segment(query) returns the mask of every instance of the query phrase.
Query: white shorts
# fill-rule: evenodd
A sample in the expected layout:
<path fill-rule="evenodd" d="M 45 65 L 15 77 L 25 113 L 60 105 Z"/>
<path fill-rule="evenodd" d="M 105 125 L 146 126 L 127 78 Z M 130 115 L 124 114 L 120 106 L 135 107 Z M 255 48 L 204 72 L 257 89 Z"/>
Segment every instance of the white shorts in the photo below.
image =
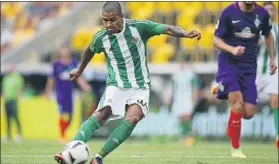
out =
<path fill-rule="evenodd" d="M 146 116 L 149 110 L 149 103 L 150 89 L 144 89 L 128 88 L 130 89 L 121 88 L 114 86 L 107 86 L 105 91 L 98 105 L 96 112 L 106 106 L 111 106 L 112 112 L 112 116 L 107 120 L 111 120 L 120 119 L 124 117 L 126 113 L 126 105 L 137 104 L 141 107 L 143 114 Z"/>
<path fill-rule="evenodd" d="M 183 100 L 179 100 L 175 101 L 174 102 L 172 106 L 172 113 L 175 117 L 179 117 L 187 114 L 190 115 L 193 113 L 194 109 L 193 102 L 188 100 L 184 98 Z"/>
<path fill-rule="evenodd" d="M 269 95 L 272 94 L 277 94 L 278 96 L 278 69 L 274 75 L 264 74 L 258 73 L 257 76 L 256 81 L 258 97 L 260 103 L 267 103 L 269 100 Z"/>
<path fill-rule="evenodd" d="M 267 90 L 266 88 L 268 94 L 274 94 L 278 95 L 278 70 L 276 70 L 276 73 L 272 75 L 268 75 L 268 79 L 269 83 L 267 86 Z"/>

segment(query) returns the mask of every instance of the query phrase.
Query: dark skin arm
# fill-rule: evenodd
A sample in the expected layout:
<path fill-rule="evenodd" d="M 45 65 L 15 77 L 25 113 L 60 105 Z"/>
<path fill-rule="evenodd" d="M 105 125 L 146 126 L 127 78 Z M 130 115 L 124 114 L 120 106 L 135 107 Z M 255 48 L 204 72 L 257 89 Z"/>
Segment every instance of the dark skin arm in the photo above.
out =
<path fill-rule="evenodd" d="M 164 35 L 165 34 L 176 37 L 183 38 L 188 38 L 192 39 L 193 38 L 197 38 L 197 40 L 200 40 L 201 38 L 201 33 L 196 30 L 187 31 L 181 28 L 181 27 L 169 25 L 165 25 L 165 31 Z"/>
<path fill-rule="evenodd" d="M 79 77 L 86 67 L 91 59 L 94 55 L 91 55 L 96 53 L 92 52 L 91 53 L 89 46 L 88 46 L 82 55 L 82 59 L 80 64 L 78 68 L 77 69 L 73 69 L 70 73 L 70 78 L 71 80 L 75 80 Z"/>

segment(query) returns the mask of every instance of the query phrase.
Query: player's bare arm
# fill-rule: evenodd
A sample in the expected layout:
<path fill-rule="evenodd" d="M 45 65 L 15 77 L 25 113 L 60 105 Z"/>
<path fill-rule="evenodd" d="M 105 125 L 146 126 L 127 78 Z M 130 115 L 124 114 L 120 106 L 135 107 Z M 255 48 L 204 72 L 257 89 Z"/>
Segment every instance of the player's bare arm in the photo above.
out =
<path fill-rule="evenodd" d="M 90 92 L 92 89 L 90 85 L 88 83 L 83 77 L 79 77 L 78 79 L 77 77 L 77 82 L 78 84 L 84 92 Z"/>
<path fill-rule="evenodd" d="M 215 47 L 223 51 L 229 52 L 230 53 L 236 56 L 242 55 L 244 53 L 245 49 L 245 47 L 241 46 L 236 46 L 236 47 L 229 45 L 222 40 L 222 39 L 217 36 L 214 36 L 213 39 L 213 43 L 214 47 Z"/>
<path fill-rule="evenodd" d="M 269 35 L 265 37 L 265 42 L 267 46 L 270 56 L 270 64 L 269 62 L 270 69 L 270 73 L 271 75 L 275 73 L 277 68 L 276 64 L 275 63 L 274 48 L 274 39 L 272 34 L 270 32 Z"/>
<path fill-rule="evenodd" d="M 197 40 L 200 40 L 201 36 L 201 33 L 196 30 L 187 31 L 177 26 L 167 25 L 165 25 L 165 34 L 176 37 L 181 37 L 193 39 L 191 38 L 197 38 Z"/>
<path fill-rule="evenodd" d="M 48 77 L 47 82 L 45 93 L 48 98 L 49 98 L 54 85 L 54 78 L 52 77 Z"/>
<path fill-rule="evenodd" d="M 91 52 L 90 48 L 88 47 L 90 46 L 88 46 L 82 55 L 82 59 L 80 64 L 79 67 L 79 68 L 71 70 L 70 74 L 70 78 L 71 80 L 75 80 L 79 77 L 86 67 L 91 59 L 94 55 L 94 52 Z"/>

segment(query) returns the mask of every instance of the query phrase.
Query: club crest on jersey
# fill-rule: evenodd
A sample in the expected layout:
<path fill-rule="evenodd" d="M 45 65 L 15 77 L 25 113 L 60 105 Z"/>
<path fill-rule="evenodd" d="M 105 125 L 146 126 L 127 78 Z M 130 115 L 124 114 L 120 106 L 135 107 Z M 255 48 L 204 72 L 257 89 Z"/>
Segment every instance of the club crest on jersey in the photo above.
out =
<path fill-rule="evenodd" d="M 256 27 L 257 28 L 258 28 L 260 24 L 260 19 L 259 21 L 258 15 L 256 15 L 256 19 L 255 19 L 254 23 Z"/>
<path fill-rule="evenodd" d="M 133 42 L 135 45 L 138 41 L 138 38 L 137 38 L 133 36 L 132 37 L 131 42 Z"/>

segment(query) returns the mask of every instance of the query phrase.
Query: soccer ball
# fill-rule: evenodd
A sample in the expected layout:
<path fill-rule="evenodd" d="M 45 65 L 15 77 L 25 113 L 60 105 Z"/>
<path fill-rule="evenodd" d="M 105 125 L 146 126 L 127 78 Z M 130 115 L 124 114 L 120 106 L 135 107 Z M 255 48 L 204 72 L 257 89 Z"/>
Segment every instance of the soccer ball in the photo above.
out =
<path fill-rule="evenodd" d="M 65 147 L 64 151 L 62 153 L 63 158 L 66 163 L 64 164 L 85 164 L 89 158 L 91 153 L 90 154 L 90 150 L 87 144 L 81 141 L 74 140 L 74 141 L 69 142 Z"/>

